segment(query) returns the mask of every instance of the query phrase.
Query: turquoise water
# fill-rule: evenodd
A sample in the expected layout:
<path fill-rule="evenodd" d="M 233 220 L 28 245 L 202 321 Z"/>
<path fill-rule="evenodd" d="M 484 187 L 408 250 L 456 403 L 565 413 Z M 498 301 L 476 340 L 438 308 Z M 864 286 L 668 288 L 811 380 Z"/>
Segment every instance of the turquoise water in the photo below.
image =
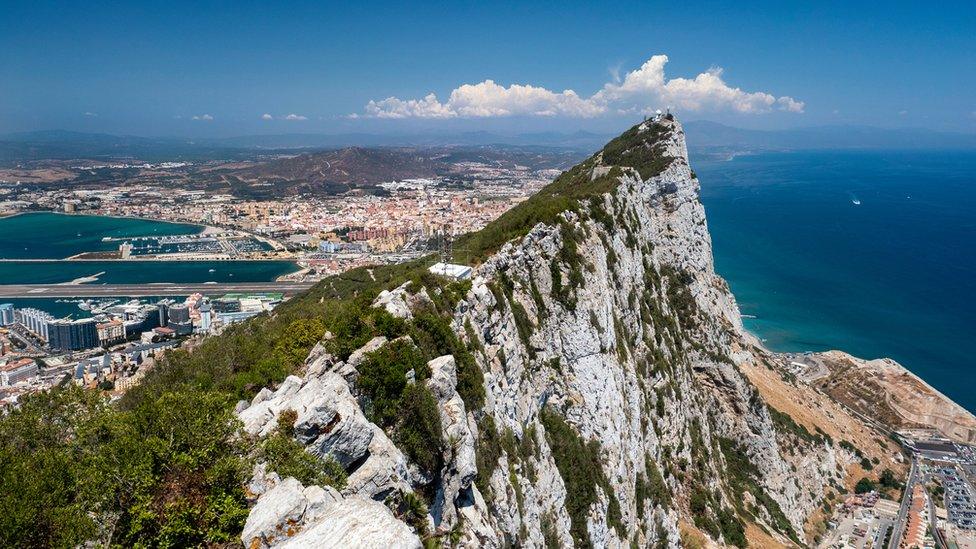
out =
<path fill-rule="evenodd" d="M 82 252 L 118 250 L 119 242 L 101 242 L 102 237 L 122 237 L 195 234 L 204 230 L 200 225 L 170 223 L 138 219 L 80 215 L 69 215 L 45 212 L 38 212 L 0 218 L 0 258 L 11 259 L 62 259 Z"/>
<path fill-rule="evenodd" d="M 892 357 L 968 409 L 976 412 L 976 360 L 969 345 L 976 335 L 976 152 L 813 152 L 767 153 L 724 161 L 692 161 L 702 182 L 702 199 L 706 209 L 718 272 L 728 280 L 744 314 L 758 317 L 744 320 L 746 327 L 777 351 L 813 351 L 840 349 L 865 358 Z"/>
<path fill-rule="evenodd" d="M 101 273 L 96 283 L 138 284 L 166 282 L 181 283 L 216 282 L 220 283 L 273 281 L 279 276 L 298 270 L 294 263 L 286 261 L 59 261 L 8 261 L 0 263 L 0 284 L 39 284 L 62 283 Z M 121 237 L 195 234 L 202 231 L 202 226 L 139 219 L 60 214 L 43 212 L 24 214 L 0 219 L 0 259 L 58 259 L 89 251 L 105 251 L 117 249 L 119 242 L 102 242 L 102 237 Z"/>
<path fill-rule="evenodd" d="M 213 282 L 223 283 L 272 281 L 281 275 L 296 271 L 296 264 L 286 261 L 62 261 L 58 262 L 0 262 L 0 284 L 48 284 L 69 282 L 75 279 L 102 273 L 94 284 L 134 284 L 168 282 L 196 283 Z"/>

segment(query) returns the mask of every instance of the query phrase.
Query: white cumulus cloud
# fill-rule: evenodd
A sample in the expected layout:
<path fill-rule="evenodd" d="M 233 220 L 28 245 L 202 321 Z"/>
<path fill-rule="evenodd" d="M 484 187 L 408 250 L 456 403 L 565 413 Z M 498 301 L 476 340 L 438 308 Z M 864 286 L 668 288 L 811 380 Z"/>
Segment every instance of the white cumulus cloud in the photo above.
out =
<path fill-rule="evenodd" d="M 293 114 L 289 114 L 284 117 L 285 120 L 294 121 L 302 121 L 307 120 L 307 117 L 302 115 L 291 113 Z"/>
<path fill-rule="evenodd" d="M 192 116 L 192 120 L 209 121 L 210 121 L 214 120 L 214 116 L 213 116 L 209 114 L 204 114 L 200 115 L 196 115 Z"/>
<path fill-rule="evenodd" d="M 803 113 L 804 103 L 788 96 L 778 97 L 766 92 L 749 92 L 729 85 L 724 81 L 722 68 L 712 68 L 691 79 L 665 77 L 664 67 L 668 60 L 667 55 L 655 55 L 638 68 L 621 77 L 617 71 L 611 71 L 614 79 L 590 97 L 582 97 L 572 90 L 558 92 L 531 85 L 515 84 L 503 86 L 489 79 L 477 84 L 464 84 L 453 90 L 447 100 L 442 103 L 433 92 L 421 99 L 403 99 L 392 97 L 367 103 L 363 116 L 373 118 L 431 118 L 529 116 L 593 117 L 608 113 L 648 112 L 655 109 L 668 107 L 687 111 L 726 110 L 749 114 L 763 113 L 778 110 L 795 113 Z M 361 117 L 355 113 L 352 118 Z"/>
<path fill-rule="evenodd" d="M 272 115 L 268 113 L 265 113 L 261 115 L 261 119 L 264 120 L 272 120 L 273 118 L 273 116 Z"/>

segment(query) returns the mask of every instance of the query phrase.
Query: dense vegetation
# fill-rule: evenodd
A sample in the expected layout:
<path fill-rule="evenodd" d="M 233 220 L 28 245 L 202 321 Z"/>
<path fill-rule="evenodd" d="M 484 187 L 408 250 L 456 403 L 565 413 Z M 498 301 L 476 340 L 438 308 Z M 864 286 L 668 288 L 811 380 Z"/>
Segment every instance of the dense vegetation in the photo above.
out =
<path fill-rule="evenodd" d="M 211 391 L 193 390 L 148 396 L 126 409 L 110 405 L 98 394 L 72 387 L 33 396 L 0 422 L 0 472 L 4 489 L 0 493 L 0 544 L 6 547 L 42 546 L 71 547 L 90 539 L 110 539 L 121 546 L 150 545 L 165 547 L 193 546 L 231 541 L 242 526 L 248 511 L 240 484 L 249 470 L 249 442 L 236 438 L 237 427 L 227 395 Z"/>
<path fill-rule="evenodd" d="M 750 460 L 741 446 L 733 440 L 723 438 L 719 440 L 721 450 L 725 460 L 726 478 L 734 493 L 733 498 L 740 506 L 739 511 L 747 516 L 765 513 L 771 526 L 798 544 L 800 543 L 796 532 L 778 504 L 760 485 L 760 474 L 758 469 Z M 745 509 L 742 496 L 747 492 L 751 493 L 757 503 L 753 509 Z"/>
<path fill-rule="evenodd" d="M 248 513 L 243 487 L 255 459 L 268 460 L 271 468 L 304 481 L 343 486 L 345 475 L 335 462 L 315 460 L 287 433 L 279 431 L 265 441 L 242 440 L 232 409 L 238 398 L 249 398 L 263 386 L 273 386 L 301 366 L 311 347 L 329 330 L 335 335 L 328 349 L 343 359 L 377 334 L 393 338 L 408 334 L 418 342 L 423 356 L 405 353 L 389 362 L 379 355 L 372 355 L 365 375 L 384 379 L 383 369 L 401 370 L 404 361 L 422 364 L 439 354 L 455 354 L 459 372 L 459 394 L 472 409 L 479 409 L 485 397 L 481 374 L 472 357 L 450 329 L 445 314 L 465 290 L 428 274 L 422 262 L 354 271 L 332 279 L 282 306 L 275 312 L 229 328 L 223 335 L 206 339 L 190 351 L 169 352 L 140 385 L 114 405 L 99 394 L 68 387 L 26 398 L 20 408 L 0 420 L 0 466 L 4 489 L 0 494 L 0 541 L 5 546 L 73 546 L 87 539 L 102 539 L 128 546 L 182 546 L 218 543 L 235 539 Z M 425 468 L 438 467 L 441 429 L 433 398 L 424 386 L 392 387 L 385 388 L 369 406 L 383 410 L 377 417 L 412 459 Z M 380 290 L 410 280 L 427 288 L 435 303 L 409 323 L 369 306 Z"/>

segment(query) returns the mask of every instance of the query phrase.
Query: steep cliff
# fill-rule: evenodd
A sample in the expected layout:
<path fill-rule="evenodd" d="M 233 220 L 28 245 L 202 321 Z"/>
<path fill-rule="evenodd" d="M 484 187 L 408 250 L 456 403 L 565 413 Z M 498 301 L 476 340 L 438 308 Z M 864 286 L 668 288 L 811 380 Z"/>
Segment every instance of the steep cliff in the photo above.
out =
<path fill-rule="evenodd" d="M 452 329 L 444 356 L 397 370 L 398 355 L 432 347 L 412 329 L 395 341 L 377 337 L 355 352 L 339 352 L 332 333 L 311 355 L 301 376 L 292 376 L 274 392 L 264 391 L 237 410 L 248 432 L 259 436 L 274 429 L 286 409 L 296 437 L 315 455 L 337 459 L 350 476 L 342 493 L 314 494 L 315 501 L 327 500 L 326 511 L 293 511 L 313 507 L 307 489 L 257 472 L 256 502 L 241 540 L 249 547 L 271 546 L 313 530 L 321 537 L 330 527 L 318 516 L 354 516 L 347 509 L 362 509 L 361 521 L 343 521 L 344 527 L 385 544 L 415 546 L 424 538 L 465 546 L 676 546 L 700 536 L 728 545 L 809 543 L 811 518 L 833 487 L 849 484 L 848 469 L 855 458 L 835 444 L 849 431 L 870 442 L 878 436 L 815 393 L 770 369 L 775 360 L 743 332 L 735 299 L 713 269 L 711 245 L 696 176 L 689 165 L 682 126 L 669 116 L 642 122 L 483 231 L 458 242 L 457 259 L 477 263 L 471 284 L 432 283 L 421 277 L 383 292 L 373 304 L 413 327 L 420 311 L 438 310 Z M 381 412 L 390 392 L 378 393 L 374 376 L 381 366 L 394 372 L 396 390 L 436 407 L 434 458 L 411 446 L 399 420 Z M 790 412 L 806 398 L 817 405 L 795 421 Z M 820 426 L 833 422 L 851 426 L 829 434 Z M 777 395 L 789 395 L 779 410 L 766 403 Z M 386 502 L 388 507 L 367 505 L 370 500 Z M 867 451 L 884 454 L 877 444 Z"/>

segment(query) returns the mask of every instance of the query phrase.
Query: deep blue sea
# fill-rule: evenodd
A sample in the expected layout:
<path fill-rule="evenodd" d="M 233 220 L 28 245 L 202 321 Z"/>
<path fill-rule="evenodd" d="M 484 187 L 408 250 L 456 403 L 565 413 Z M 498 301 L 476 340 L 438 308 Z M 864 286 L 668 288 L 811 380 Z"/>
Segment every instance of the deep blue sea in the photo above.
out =
<path fill-rule="evenodd" d="M 700 179 L 718 273 L 727 279 L 745 316 L 745 326 L 777 351 L 813 351 L 840 349 L 864 358 L 892 357 L 969 410 L 976 412 L 976 356 L 971 345 L 976 343 L 976 151 L 873 152 L 827 151 L 755 154 L 721 162 L 691 159 Z"/>

